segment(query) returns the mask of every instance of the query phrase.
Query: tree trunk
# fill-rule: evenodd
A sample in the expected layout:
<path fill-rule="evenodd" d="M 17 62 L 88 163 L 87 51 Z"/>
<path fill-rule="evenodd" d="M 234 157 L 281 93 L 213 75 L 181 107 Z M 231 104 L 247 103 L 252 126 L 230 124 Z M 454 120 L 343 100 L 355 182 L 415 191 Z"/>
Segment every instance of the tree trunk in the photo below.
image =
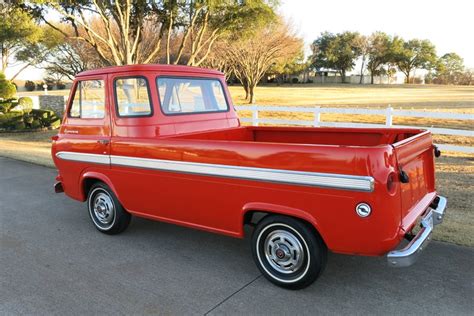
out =
<path fill-rule="evenodd" d="M 341 70 L 341 77 L 342 83 L 345 83 L 346 79 L 346 72 L 345 70 Z"/>
<path fill-rule="evenodd" d="M 375 73 L 371 72 L 371 83 L 373 86 L 374 82 L 374 74 Z"/>
<path fill-rule="evenodd" d="M 2 65 L 1 72 L 5 72 L 8 65 L 8 61 L 9 53 L 7 48 L 6 48 L 2 45 L 1 49 L 2 57 Z"/>
<path fill-rule="evenodd" d="M 248 100 L 249 96 L 249 88 L 247 84 L 248 83 L 244 83 L 242 84 L 245 91 L 245 100 Z"/>
<path fill-rule="evenodd" d="M 360 73 L 360 79 L 359 84 L 362 84 L 363 82 L 363 72 L 365 64 L 365 55 L 362 60 L 362 63 Z"/>
<path fill-rule="evenodd" d="M 249 86 L 249 104 L 254 104 L 255 102 L 254 90 L 255 86 Z"/>

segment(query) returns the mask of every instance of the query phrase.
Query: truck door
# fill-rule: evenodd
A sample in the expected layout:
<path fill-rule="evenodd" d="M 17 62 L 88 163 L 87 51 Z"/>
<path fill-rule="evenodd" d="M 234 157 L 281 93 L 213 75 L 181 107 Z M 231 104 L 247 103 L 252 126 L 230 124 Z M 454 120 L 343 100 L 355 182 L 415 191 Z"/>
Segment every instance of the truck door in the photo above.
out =
<path fill-rule="evenodd" d="M 74 188 L 78 187 L 77 181 L 86 168 L 110 168 L 110 139 L 111 135 L 108 99 L 106 93 L 106 76 L 79 78 L 75 83 L 72 90 L 61 128 L 56 141 L 55 152 L 55 161 L 62 170 L 67 170 L 65 174 L 61 174 L 65 188 Z M 70 190 L 66 189 L 67 193 L 72 193 Z M 75 191 L 79 194 L 79 187 Z"/>

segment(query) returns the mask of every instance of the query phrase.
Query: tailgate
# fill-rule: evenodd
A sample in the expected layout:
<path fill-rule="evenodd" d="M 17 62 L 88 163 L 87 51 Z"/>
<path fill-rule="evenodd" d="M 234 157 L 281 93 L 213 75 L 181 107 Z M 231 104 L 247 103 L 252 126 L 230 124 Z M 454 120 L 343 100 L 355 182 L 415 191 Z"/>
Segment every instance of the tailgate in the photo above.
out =
<path fill-rule="evenodd" d="M 394 144 L 393 145 L 397 160 L 400 173 L 405 173 L 408 177 L 408 182 L 400 184 L 401 192 L 401 209 L 402 227 L 406 228 L 410 225 L 424 212 L 435 196 L 434 169 L 434 154 L 431 133 L 428 131 L 421 131 L 421 132 Z"/>

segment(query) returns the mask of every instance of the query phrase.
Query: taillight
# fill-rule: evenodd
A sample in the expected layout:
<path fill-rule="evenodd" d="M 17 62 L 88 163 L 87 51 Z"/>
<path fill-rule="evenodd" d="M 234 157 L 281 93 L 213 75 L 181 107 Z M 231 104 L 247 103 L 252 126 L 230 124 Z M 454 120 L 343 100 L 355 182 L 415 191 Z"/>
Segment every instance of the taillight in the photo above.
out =
<path fill-rule="evenodd" d="M 395 192 L 396 186 L 395 182 L 396 180 L 396 174 L 393 172 L 392 172 L 388 175 L 387 182 L 387 189 L 388 193 L 393 194 Z"/>

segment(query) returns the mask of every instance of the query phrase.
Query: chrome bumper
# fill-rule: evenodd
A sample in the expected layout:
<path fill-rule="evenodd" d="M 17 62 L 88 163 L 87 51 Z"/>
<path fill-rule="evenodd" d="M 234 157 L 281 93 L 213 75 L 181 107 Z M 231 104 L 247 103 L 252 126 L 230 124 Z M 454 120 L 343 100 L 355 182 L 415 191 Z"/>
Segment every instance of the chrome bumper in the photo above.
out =
<path fill-rule="evenodd" d="M 424 250 L 431 239 L 431 236 L 434 226 L 442 223 L 447 203 L 447 198 L 438 195 L 437 197 L 428 209 L 428 213 L 423 217 L 420 224 L 421 228 L 417 235 L 415 236 L 405 248 L 392 251 L 387 254 L 387 260 L 389 265 L 393 267 L 406 267 L 411 265 L 415 262 L 422 251 Z"/>

